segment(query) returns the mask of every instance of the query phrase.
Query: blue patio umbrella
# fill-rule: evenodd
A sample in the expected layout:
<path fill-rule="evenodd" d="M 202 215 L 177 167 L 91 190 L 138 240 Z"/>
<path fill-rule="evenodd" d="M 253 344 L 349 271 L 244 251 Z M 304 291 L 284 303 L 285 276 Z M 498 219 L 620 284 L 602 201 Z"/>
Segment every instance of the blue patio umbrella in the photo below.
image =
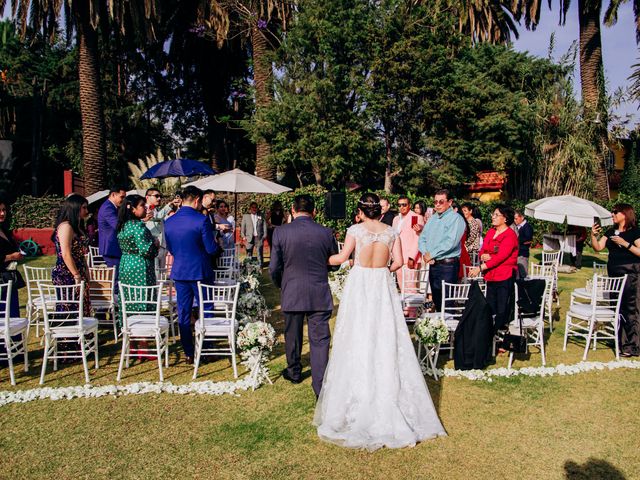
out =
<path fill-rule="evenodd" d="M 175 159 L 161 162 L 148 169 L 139 179 L 143 179 L 175 177 L 183 176 L 188 177 L 199 175 L 215 175 L 216 173 L 210 166 L 200 161 L 188 159 Z"/>

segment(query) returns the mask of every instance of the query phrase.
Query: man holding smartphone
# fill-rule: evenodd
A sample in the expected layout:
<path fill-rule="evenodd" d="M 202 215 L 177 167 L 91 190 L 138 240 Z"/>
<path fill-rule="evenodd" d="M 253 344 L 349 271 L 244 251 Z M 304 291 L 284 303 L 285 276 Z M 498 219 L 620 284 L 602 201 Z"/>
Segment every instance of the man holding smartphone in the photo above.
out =
<path fill-rule="evenodd" d="M 403 256 L 403 262 L 409 269 L 413 269 L 417 267 L 419 262 L 418 243 L 419 235 L 424 225 L 424 220 L 422 216 L 417 214 L 411 210 L 411 203 L 408 197 L 404 196 L 399 196 L 398 203 L 399 214 L 393 219 L 392 226 L 399 236 L 402 248 Z M 415 285 L 403 285 L 404 274 L 402 267 L 396 273 L 400 288 L 415 288 Z"/>

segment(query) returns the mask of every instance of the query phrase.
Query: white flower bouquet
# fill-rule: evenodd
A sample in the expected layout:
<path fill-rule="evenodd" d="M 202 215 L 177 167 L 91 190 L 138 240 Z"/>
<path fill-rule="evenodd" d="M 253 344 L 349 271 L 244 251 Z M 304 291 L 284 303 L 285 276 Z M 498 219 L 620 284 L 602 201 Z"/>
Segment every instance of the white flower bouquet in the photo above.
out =
<path fill-rule="evenodd" d="M 345 267 L 341 267 L 340 269 L 334 272 L 329 272 L 329 278 L 328 282 L 332 294 L 339 302 L 341 299 L 345 283 L 349 273 L 349 268 Z"/>
<path fill-rule="evenodd" d="M 249 322 L 239 332 L 237 338 L 237 344 L 242 359 L 242 363 L 250 372 L 250 378 L 252 381 L 253 390 L 257 387 L 265 380 L 271 383 L 268 375 L 269 371 L 266 365 L 269 359 L 269 355 L 276 343 L 276 333 L 273 327 L 268 323 L 263 321 Z"/>
<path fill-rule="evenodd" d="M 416 321 L 414 327 L 414 332 L 423 344 L 428 345 L 434 345 L 444 343 L 449 340 L 449 332 L 445 323 L 440 316 L 435 316 L 427 314 L 422 314 Z"/>
<path fill-rule="evenodd" d="M 260 285 L 260 281 L 256 274 L 249 274 L 247 275 L 243 275 L 239 277 L 240 288 L 242 293 L 248 292 L 252 292 L 257 291 Z"/>

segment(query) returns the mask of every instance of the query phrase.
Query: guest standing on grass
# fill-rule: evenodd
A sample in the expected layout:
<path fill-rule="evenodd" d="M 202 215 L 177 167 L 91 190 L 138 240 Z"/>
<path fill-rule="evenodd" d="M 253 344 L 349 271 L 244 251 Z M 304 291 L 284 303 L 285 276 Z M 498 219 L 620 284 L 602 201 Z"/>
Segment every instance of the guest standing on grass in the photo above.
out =
<path fill-rule="evenodd" d="M 512 313 L 509 309 L 514 290 L 515 275 L 517 270 L 518 244 L 518 238 L 515 232 L 510 228 L 514 220 L 514 212 L 512 208 L 504 205 L 498 205 L 492 215 L 492 227 L 486 234 L 480 254 L 481 266 L 471 268 L 468 274 L 472 277 L 478 276 L 482 271 L 487 286 L 486 299 L 494 315 L 494 331 L 504 330 L 512 320 Z"/>
<path fill-rule="evenodd" d="M 117 227 L 117 238 L 122 252 L 119 281 L 124 284 L 142 286 L 151 286 L 156 284 L 155 259 L 158 253 L 159 242 L 152 234 L 143 221 L 147 216 L 145 198 L 139 195 L 128 195 L 120 206 Z M 145 311 L 151 309 L 151 305 L 140 304 L 127 307 L 133 311 Z"/>
<path fill-rule="evenodd" d="M 109 267 L 116 267 L 116 278 L 117 280 L 121 253 L 117 238 L 118 209 L 126 196 L 126 191 L 124 187 L 116 186 L 110 188 L 109 195 L 98 211 L 98 222 L 99 252 Z"/>
<path fill-rule="evenodd" d="M 165 236 L 168 250 L 173 257 L 173 262 L 170 277 L 175 283 L 177 298 L 178 318 L 181 340 L 187 363 L 193 364 L 194 349 L 191 325 L 191 317 L 193 304 L 198 295 L 197 282 L 213 283 L 213 270 L 211 266 L 211 256 L 216 254 L 219 248 L 214 239 L 212 222 L 201 213 L 202 203 L 202 191 L 196 187 L 188 186 L 182 192 L 182 206 L 177 212 L 165 221 Z"/>
<path fill-rule="evenodd" d="M 78 194 L 71 194 L 65 198 L 58 212 L 52 237 L 56 251 L 56 263 L 52 271 L 52 284 L 57 285 L 73 285 L 85 281 L 83 311 L 85 316 L 91 314 L 91 306 L 88 286 L 89 276 L 85 256 L 88 250 L 88 241 L 82 222 L 89 216 L 88 203 L 85 197 Z M 66 311 L 70 309 L 69 305 L 59 303 L 56 308 L 60 311 Z"/>
<path fill-rule="evenodd" d="M 637 219 L 634 209 L 630 204 L 616 204 L 612 210 L 612 216 L 615 226 L 606 231 L 602 237 L 598 238 L 602 231 L 601 226 L 596 224 L 592 227 L 591 236 L 591 245 L 597 252 L 607 248 L 609 252 L 607 266 L 609 276 L 616 276 L 628 275 L 622 295 L 620 313 L 624 319 L 619 330 L 621 355 L 626 357 L 633 356 L 640 356 L 640 230 L 637 226 Z"/>
<path fill-rule="evenodd" d="M 403 257 L 403 265 L 410 269 L 419 268 L 420 260 L 418 249 L 418 241 L 425 224 L 424 217 L 422 214 L 418 214 L 411 210 L 411 203 L 407 196 L 400 196 L 398 199 L 399 214 L 393 220 L 392 226 L 400 240 Z M 399 286 L 402 290 L 406 287 L 415 289 L 415 282 L 411 285 L 404 285 L 404 269 L 400 268 L 396 273 Z"/>
<path fill-rule="evenodd" d="M 474 205 L 467 202 L 462 205 L 461 210 L 463 216 L 467 224 L 467 237 L 465 241 L 465 245 L 470 258 L 477 257 L 480 247 L 482 235 L 481 225 L 473 215 Z"/>
<path fill-rule="evenodd" d="M 525 278 L 528 274 L 528 266 L 530 254 L 530 249 L 532 244 L 534 232 L 532 226 L 527 221 L 520 211 L 516 211 L 514 215 L 514 220 L 518 230 L 518 240 L 519 246 L 517 262 L 518 266 L 519 278 Z"/>
<path fill-rule="evenodd" d="M 262 267 L 263 261 L 263 245 L 267 235 L 267 223 L 264 217 L 258 210 L 258 206 L 256 202 L 251 202 L 249 209 L 249 213 L 243 215 L 241 223 L 241 235 L 244 240 L 248 257 L 254 257 L 254 248 L 257 248 L 258 261 Z"/>
<path fill-rule="evenodd" d="M 457 283 L 460 265 L 461 241 L 466 229 L 466 223 L 463 217 L 452 209 L 453 201 L 448 190 L 438 190 L 434 197 L 435 212 L 425 226 L 419 238 L 418 247 L 423 256 L 425 264 L 430 264 L 429 281 L 435 307 L 440 309 L 442 294 L 442 281 L 449 283 Z"/>
<path fill-rule="evenodd" d="M 18 272 L 11 272 L 6 269 L 12 264 L 16 264 L 12 262 L 17 262 L 23 258 L 9 228 L 9 204 L 5 201 L 0 199 L 0 278 L 4 284 L 9 280 L 15 281 L 14 282 L 11 294 L 9 311 L 11 317 L 20 317 L 18 291 L 21 287 L 17 278 Z"/>

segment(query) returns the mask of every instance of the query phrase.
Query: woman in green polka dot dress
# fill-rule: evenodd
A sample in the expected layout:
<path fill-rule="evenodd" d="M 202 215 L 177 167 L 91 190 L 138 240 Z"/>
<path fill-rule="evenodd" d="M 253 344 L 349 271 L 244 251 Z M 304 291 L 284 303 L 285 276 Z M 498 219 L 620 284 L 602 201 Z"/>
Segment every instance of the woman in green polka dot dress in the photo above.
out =
<path fill-rule="evenodd" d="M 146 226 L 143 220 L 147 215 L 145 203 L 145 198 L 139 195 L 127 195 L 120 208 L 118 217 L 117 236 L 122 253 L 119 272 L 119 282 L 129 285 L 151 286 L 156 284 L 154 260 L 158 253 L 158 243 Z M 130 311 L 143 311 L 152 310 L 152 305 L 130 305 Z"/>

